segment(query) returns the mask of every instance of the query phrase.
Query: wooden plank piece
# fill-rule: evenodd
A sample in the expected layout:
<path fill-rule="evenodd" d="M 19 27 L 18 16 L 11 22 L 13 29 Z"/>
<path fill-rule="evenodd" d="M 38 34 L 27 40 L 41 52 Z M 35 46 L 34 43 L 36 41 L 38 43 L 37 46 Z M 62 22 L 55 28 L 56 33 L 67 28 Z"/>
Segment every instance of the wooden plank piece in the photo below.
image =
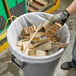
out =
<path fill-rule="evenodd" d="M 48 4 L 46 1 L 42 0 L 34 0 L 37 2 L 45 6 L 46 5 Z"/>
<path fill-rule="evenodd" d="M 53 35 L 57 33 L 56 32 L 63 26 L 61 24 L 56 22 L 56 24 L 55 22 L 52 26 L 49 22 L 46 27 L 45 25 L 44 27 L 46 31 L 47 36 Z"/>
<path fill-rule="evenodd" d="M 36 50 L 36 56 L 39 57 L 46 56 L 46 51 L 40 50 Z"/>
<path fill-rule="evenodd" d="M 33 12 L 37 12 L 37 10 L 29 6 L 28 11 Z"/>
<path fill-rule="evenodd" d="M 44 7 L 39 4 L 35 2 L 31 2 L 33 3 L 30 3 L 30 5 L 38 9 L 42 9 L 40 8 Z"/>
<path fill-rule="evenodd" d="M 47 41 L 49 42 L 46 42 L 42 44 L 38 45 L 40 46 L 35 47 L 36 50 L 49 50 L 53 48 L 62 48 L 67 47 L 67 43 L 55 42 Z"/>

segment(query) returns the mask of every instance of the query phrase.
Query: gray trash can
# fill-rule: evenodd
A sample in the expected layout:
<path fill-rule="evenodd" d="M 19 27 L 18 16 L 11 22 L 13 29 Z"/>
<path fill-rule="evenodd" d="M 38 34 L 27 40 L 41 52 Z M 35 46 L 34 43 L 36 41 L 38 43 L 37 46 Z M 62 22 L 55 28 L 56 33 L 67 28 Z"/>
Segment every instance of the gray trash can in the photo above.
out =
<path fill-rule="evenodd" d="M 15 58 L 23 63 L 22 64 L 21 66 L 16 63 L 14 60 L 15 59 L 12 59 L 14 63 L 18 65 L 19 67 L 23 66 L 21 67 L 25 67 L 23 69 L 25 76 L 53 76 L 53 74 L 58 63 L 59 59 L 64 51 L 66 49 L 64 48 L 58 49 L 60 48 L 54 49 L 58 51 L 57 52 L 52 54 L 48 56 L 42 57 L 36 57 L 24 55 L 16 46 L 17 40 L 18 42 L 18 37 L 21 33 L 22 28 L 27 27 L 31 25 L 39 25 L 40 23 L 48 20 L 49 17 L 50 19 L 53 15 L 42 12 L 36 12 L 32 13 L 24 14 L 19 17 L 12 22 L 7 32 L 7 37 L 10 48 L 11 46 L 11 51 L 14 56 L 13 58 L 17 57 Z M 70 34 L 67 24 L 64 24 L 64 25 L 56 34 L 60 39 L 61 42 L 64 42 L 69 43 L 70 39 Z"/>

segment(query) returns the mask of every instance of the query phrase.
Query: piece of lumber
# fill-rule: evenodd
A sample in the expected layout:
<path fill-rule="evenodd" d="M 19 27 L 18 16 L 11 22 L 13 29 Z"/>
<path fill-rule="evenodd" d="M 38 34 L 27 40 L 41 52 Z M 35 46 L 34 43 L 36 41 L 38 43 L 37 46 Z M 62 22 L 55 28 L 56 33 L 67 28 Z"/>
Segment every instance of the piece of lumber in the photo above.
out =
<path fill-rule="evenodd" d="M 17 44 L 16 45 L 18 49 L 22 51 L 23 49 L 23 40 L 19 40 Z"/>
<path fill-rule="evenodd" d="M 32 49 L 33 47 L 31 43 L 30 42 L 28 47 L 27 45 L 29 41 L 25 41 L 27 42 L 23 42 L 23 54 L 24 52 L 27 56 L 28 55 L 29 49 L 29 48 Z"/>
<path fill-rule="evenodd" d="M 36 37 L 34 38 L 33 38 L 32 42 L 40 42 L 43 40 L 47 39 L 48 37 L 38 37 L 40 38 Z M 49 39 L 51 42 L 58 42 L 59 40 L 60 39 L 54 36 L 51 37 L 49 37 Z M 36 44 L 37 44 L 38 43 L 36 43 Z"/>
<path fill-rule="evenodd" d="M 30 37 L 31 36 L 24 36 L 26 35 L 22 36 L 24 40 L 25 39 L 28 39 L 29 41 Z"/>
<path fill-rule="evenodd" d="M 40 9 L 39 8 L 38 12 L 42 12 L 45 11 L 50 7 L 51 8 L 52 7 L 52 3 L 50 1 L 50 3 L 44 6 Z"/>
<path fill-rule="evenodd" d="M 34 48 L 37 50 L 48 50 L 52 48 L 51 45 L 51 41 L 50 41 L 43 43 L 39 45 L 36 47 Z"/>
<path fill-rule="evenodd" d="M 36 50 L 36 56 L 39 57 L 46 56 L 46 51 L 40 50 Z"/>
<path fill-rule="evenodd" d="M 38 26 L 32 25 L 33 26 L 26 27 L 22 29 L 22 36 L 28 35 L 33 32 L 35 32 Z"/>
<path fill-rule="evenodd" d="M 39 42 L 41 40 L 38 38 L 33 38 L 32 42 Z"/>
<path fill-rule="evenodd" d="M 37 32 L 35 36 L 34 37 L 34 38 L 38 38 L 44 36 L 46 34 L 43 32 Z M 32 37 L 34 33 L 31 33 L 30 35 L 30 39 Z"/>
<path fill-rule="evenodd" d="M 51 37 L 49 37 L 52 42 L 58 42 L 60 39 L 58 37 L 51 35 L 49 36 Z"/>
<path fill-rule="evenodd" d="M 46 38 L 48 39 L 42 40 L 39 42 L 33 44 L 33 47 L 36 47 L 50 40 L 50 38 Z"/>
<path fill-rule="evenodd" d="M 37 9 L 41 9 L 43 6 L 35 2 L 32 2 L 29 4 Z"/>
<path fill-rule="evenodd" d="M 19 40 L 17 44 L 15 45 L 21 47 L 23 46 L 23 40 Z"/>
<path fill-rule="evenodd" d="M 38 45 L 40 46 L 35 47 L 36 50 L 49 50 L 53 48 L 62 48 L 67 47 L 67 43 L 55 42 L 47 41 L 49 42 L 46 42 L 42 44 Z"/>
<path fill-rule="evenodd" d="M 29 56 L 36 56 L 36 51 L 34 49 L 30 49 L 28 53 Z"/>
<path fill-rule="evenodd" d="M 30 40 L 28 39 L 23 39 L 23 42 L 28 41 Z"/>
<path fill-rule="evenodd" d="M 52 48 L 59 47 L 60 48 L 64 48 L 68 46 L 68 44 L 66 43 L 56 42 L 52 42 L 51 44 Z"/>
<path fill-rule="evenodd" d="M 22 30 L 22 36 L 29 35 L 30 34 L 29 29 L 28 27 L 24 28 Z"/>
<path fill-rule="evenodd" d="M 42 0 L 33 0 L 40 4 L 45 6 L 46 5 L 48 4 L 46 1 Z"/>
<path fill-rule="evenodd" d="M 48 26 L 44 26 L 46 33 L 48 36 L 56 34 L 56 31 L 57 33 L 62 26 L 61 24 L 56 22 L 56 24 L 55 22 L 52 26 L 49 22 L 47 25 Z"/>
<path fill-rule="evenodd" d="M 28 8 L 29 13 L 30 12 L 37 12 L 37 10 L 30 6 Z"/>
<path fill-rule="evenodd" d="M 51 42 L 55 42 L 60 40 L 58 38 L 57 40 L 55 36 L 51 36 L 51 37 L 52 38 L 48 37 L 44 40 L 40 40 L 40 38 L 38 42 L 33 44 L 33 48 L 34 47 L 40 46 L 39 45 L 44 43 L 50 40 Z"/>

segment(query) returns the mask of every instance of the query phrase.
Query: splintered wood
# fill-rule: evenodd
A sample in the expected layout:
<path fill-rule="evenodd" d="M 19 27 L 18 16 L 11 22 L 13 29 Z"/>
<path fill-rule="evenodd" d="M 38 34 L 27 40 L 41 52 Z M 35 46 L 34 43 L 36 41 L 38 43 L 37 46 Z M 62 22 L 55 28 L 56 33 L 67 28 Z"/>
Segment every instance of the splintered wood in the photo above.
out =
<path fill-rule="evenodd" d="M 23 28 L 22 33 L 21 37 L 20 35 L 19 38 L 21 40 L 18 41 L 17 46 L 23 53 L 30 56 L 34 56 L 38 57 L 50 55 L 48 54 L 49 50 L 50 50 L 54 48 L 60 48 L 67 47 L 67 43 L 61 43 L 58 37 L 55 36 L 55 35 L 60 28 L 62 27 L 61 24 L 57 23 L 54 23 L 52 26 L 48 21 L 46 24 L 46 21 L 40 29 L 38 29 L 39 27 L 34 25 L 32 26 L 28 26 L 30 27 Z M 29 45 L 28 43 L 29 41 Z"/>

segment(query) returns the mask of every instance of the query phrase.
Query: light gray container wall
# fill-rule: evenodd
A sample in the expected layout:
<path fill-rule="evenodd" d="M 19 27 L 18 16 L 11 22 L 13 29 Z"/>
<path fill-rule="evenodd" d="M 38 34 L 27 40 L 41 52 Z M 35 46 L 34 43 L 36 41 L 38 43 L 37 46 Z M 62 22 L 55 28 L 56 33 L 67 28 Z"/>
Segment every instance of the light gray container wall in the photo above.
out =
<path fill-rule="evenodd" d="M 30 64 L 28 63 L 23 70 L 24 70 L 25 76 L 53 76 L 53 74 L 58 63 L 59 59 L 58 57 L 58 59 L 52 62 L 47 63 L 35 64 Z"/>

